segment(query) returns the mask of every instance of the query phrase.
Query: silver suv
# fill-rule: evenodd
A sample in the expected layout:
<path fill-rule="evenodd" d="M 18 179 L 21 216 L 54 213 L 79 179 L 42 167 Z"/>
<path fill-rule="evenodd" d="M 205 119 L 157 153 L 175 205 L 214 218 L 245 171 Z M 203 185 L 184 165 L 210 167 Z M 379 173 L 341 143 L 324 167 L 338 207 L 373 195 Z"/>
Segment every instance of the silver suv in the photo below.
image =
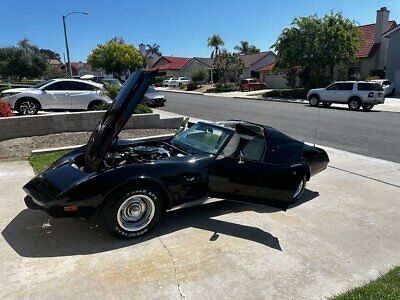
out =
<path fill-rule="evenodd" d="M 383 87 L 377 83 L 362 81 L 343 81 L 341 82 L 336 82 L 325 88 L 313 89 L 308 92 L 307 97 L 311 106 L 318 106 L 321 102 L 323 106 L 328 107 L 333 103 L 344 104 L 348 104 L 349 110 L 359 110 L 361 106 L 364 111 L 370 111 L 376 104 L 383 104 L 385 100 Z"/>

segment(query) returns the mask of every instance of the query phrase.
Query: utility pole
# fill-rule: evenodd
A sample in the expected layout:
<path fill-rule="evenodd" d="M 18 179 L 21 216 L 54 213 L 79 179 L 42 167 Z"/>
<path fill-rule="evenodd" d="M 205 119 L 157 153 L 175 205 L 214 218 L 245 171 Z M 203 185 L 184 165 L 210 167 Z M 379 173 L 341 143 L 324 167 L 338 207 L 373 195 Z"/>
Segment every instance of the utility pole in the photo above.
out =
<path fill-rule="evenodd" d="M 88 15 L 88 13 L 86 12 L 71 12 L 67 14 L 62 16 L 64 33 L 66 48 L 67 57 L 68 63 L 68 72 L 71 79 L 72 77 L 72 69 L 71 65 L 69 48 L 68 41 L 66 25 L 66 19 L 69 15 L 74 14 L 81 14 Z"/>

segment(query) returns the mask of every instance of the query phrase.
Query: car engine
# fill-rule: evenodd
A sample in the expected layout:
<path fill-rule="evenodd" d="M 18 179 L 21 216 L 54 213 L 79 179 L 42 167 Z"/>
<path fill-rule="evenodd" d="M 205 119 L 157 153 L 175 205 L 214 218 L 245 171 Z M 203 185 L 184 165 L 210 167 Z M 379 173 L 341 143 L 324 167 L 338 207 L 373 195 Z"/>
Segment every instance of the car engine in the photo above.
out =
<path fill-rule="evenodd" d="M 168 147 L 164 145 L 160 146 L 146 145 L 140 145 L 138 146 L 128 147 L 124 148 L 117 152 L 110 152 L 106 154 L 104 161 L 105 167 L 115 167 L 135 163 L 144 163 L 154 161 L 161 159 L 166 158 L 173 156 L 173 149 L 168 149 Z"/>

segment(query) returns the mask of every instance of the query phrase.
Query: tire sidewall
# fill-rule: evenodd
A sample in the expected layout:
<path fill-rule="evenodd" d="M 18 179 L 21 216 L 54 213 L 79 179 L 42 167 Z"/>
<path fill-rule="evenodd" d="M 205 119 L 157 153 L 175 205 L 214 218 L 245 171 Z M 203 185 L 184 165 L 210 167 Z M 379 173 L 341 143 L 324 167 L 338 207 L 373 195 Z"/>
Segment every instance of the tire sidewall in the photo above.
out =
<path fill-rule="evenodd" d="M 292 201 L 293 203 L 298 201 L 302 196 L 306 188 L 307 179 L 305 175 L 304 178 L 302 180 L 302 188 L 298 196 L 292 198 Z"/>
<path fill-rule="evenodd" d="M 151 231 L 155 226 L 158 222 L 165 211 L 165 207 L 164 202 L 160 195 L 159 191 L 155 188 L 151 186 L 143 186 L 137 187 L 125 188 L 116 193 L 113 197 L 108 200 L 106 204 L 103 208 L 103 217 L 106 225 L 111 232 L 118 237 L 122 239 L 129 239 L 139 237 L 144 235 Z M 153 201 L 155 210 L 153 218 L 147 226 L 138 231 L 128 231 L 121 227 L 118 222 L 117 217 L 118 209 L 126 199 L 135 195 L 145 195 L 149 197 Z"/>

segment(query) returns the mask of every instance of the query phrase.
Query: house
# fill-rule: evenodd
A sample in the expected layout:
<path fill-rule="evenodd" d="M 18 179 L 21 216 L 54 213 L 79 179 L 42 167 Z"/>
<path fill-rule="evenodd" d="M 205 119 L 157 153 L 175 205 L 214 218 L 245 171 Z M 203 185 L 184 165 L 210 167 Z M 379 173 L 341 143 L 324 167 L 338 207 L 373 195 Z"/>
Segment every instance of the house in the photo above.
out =
<path fill-rule="evenodd" d="M 277 58 L 276 54 L 271 51 L 265 51 L 267 52 L 262 52 L 251 54 L 240 55 L 239 58 L 240 57 L 244 64 L 244 68 L 242 73 L 240 77 L 243 78 L 260 78 L 260 74 L 259 69 L 260 69 L 275 62 Z"/>
<path fill-rule="evenodd" d="M 400 95 L 400 24 L 390 30 L 384 34 L 384 38 L 388 41 L 388 48 L 386 64 L 386 78 L 394 82 L 397 95 Z"/>
<path fill-rule="evenodd" d="M 389 39 L 384 37 L 385 33 L 393 29 L 397 25 L 395 21 L 389 21 L 389 15 L 390 11 L 385 7 L 383 7 L 377 11 L 376 23 L 372 24 L 364 25 L 358 27 L 361 34 L 361 46 L 359 50 L 356 54 L 357 62 L 349 66 L 348 71 L 348 75 L 349 79 L 363 80 L 370 76 L 378 76 L 384 79 L 385 75 Z"/>
<path fill-rule="evenodd" d="M 205 69 L 209 74 L 209 81 L 213 82 L 214 78 L 213 69 L 213 65 L 214 59 L 212 58 L 205 58 L 195 57 L 191 59 L 181 68 L 180 72 L 180 76 L 185 77 L 192 79 L 192 74 L 197 70 L 201 69 Z"/>
<path fill-rule="evenodd" d="M 93 69 L 91 65 L 87 63 L 81 62 L 71 62 L 72 75 L 74 76 L 78 76 L 80 77 L 84 75 L 105 75 L 105 72 L 102 70 L 97 70 Z M 64 69 L 65 69 L 66 65 L 63 65 L 59 68 Z"/>
<path fill-rule="evenodd" d="M 177 77 L 181 76 L 181 69 L 192 59 L 183 57 L 166 56 L 162 56 L 153 64 L 152 68 L 157 68 L 159 69 L 159 73 L 157 73 L 161 76 L 172 76 Z"/>
<path fill-rule="evenodd" d="M 154 65 L 154 63 L 158 61 L 159 60 L 161 56 L 157 54 L 153 53 L 152 53 L 147 49 L 146 49 L 144 44 L 142 42 L 139 46 L 139 51 L 142 56 L 147 60 L 147 67 L 150 68 Z"/>

